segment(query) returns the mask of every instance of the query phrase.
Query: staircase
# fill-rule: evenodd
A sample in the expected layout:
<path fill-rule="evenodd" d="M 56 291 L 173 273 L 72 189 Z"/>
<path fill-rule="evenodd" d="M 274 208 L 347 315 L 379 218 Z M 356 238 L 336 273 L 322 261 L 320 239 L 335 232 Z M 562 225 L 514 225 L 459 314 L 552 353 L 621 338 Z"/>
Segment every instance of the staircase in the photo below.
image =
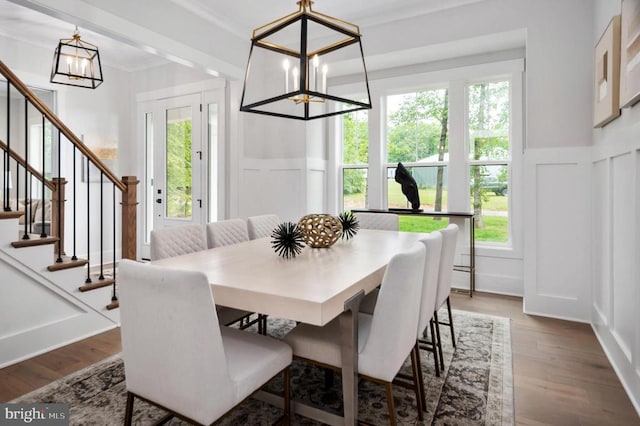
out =
<path fill-rule="evenodd" d="M 120 179 L 41 101 L 0 61 L 0 78 L 4 77 L 6 110 L 6 117 L 0 117 L 0 153 L 4 154 L 0 178 L 0 364 L 0 368 L 33 356 L 118 326 L 119 318 L 115 266 L 120 258 L 136 259 L 136 239 L 137 179 L 131 175 Z M 32 122 L 41 123 L 42 148 L 34 155 Z M 97 182 L 88 178 L 90 168 L 100 178 Z M 116 209 L 121 204 L 121 216 L 117 218 Z M 86 171 L 85 178 L 81 178 L 79 170 Z"/>

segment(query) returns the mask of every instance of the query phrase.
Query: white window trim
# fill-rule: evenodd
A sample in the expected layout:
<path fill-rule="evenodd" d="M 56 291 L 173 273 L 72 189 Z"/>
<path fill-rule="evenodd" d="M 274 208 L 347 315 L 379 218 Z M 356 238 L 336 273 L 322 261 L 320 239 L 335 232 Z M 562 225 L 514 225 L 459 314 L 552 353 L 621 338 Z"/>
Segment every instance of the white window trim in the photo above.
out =
<path fill-rule="evenodd" d="M 509 232 L 511 245 L 484 243 L 476 244 L 476 254 L 480 256 L 507 258 L 523 258 L 523 189 L 522 175 L 524 144 L 524 113 L 523 108 L 524 86 L 524 59 L 511 60 L 388 78 L 370 81 L 370 90 L 374 108 L 369 114 L 369 181 L 368 208 L 385 208 L 387 195 L 383 177 L 386 169 L 386 145 L 382 141 L 386 135 L 385 124 L 386 110 L 383 98 L 389 95 L 425 90 L 435 87 L 448 87 L 450 103 L 462 101 L 462 110 L 449 110 L 449 161 L 446 165 L 448 169 L 449 186 L 460 185 L 460 181 L 469 182 L 469 166 L 473 161 L 467 158 L 466 112 L 466 86 L 476 82 L 489 81 L 495 78 L 508 78 L 510 82 L 510 141 L 511 151 L 509 188 L 513 188 L 509 195 Z M 334 211 L 342 211 L 342 168 L 341 130 L 330 131 L 328 172 L 337 177 L 336 184 L 328 187 L 329 208 Z M 470 211 L 470 199 L 463 193 L 449 199 L 448 207 L 450 211 Z M 349 94 L 357 90 L 353 84 L 334 87 L 336 94 Z M 340 118 L 335 117 L 329 120 L 329 127 L 337 130 Z M 464 248 L 460 253 L 468 256 L 468 249 Z"/>

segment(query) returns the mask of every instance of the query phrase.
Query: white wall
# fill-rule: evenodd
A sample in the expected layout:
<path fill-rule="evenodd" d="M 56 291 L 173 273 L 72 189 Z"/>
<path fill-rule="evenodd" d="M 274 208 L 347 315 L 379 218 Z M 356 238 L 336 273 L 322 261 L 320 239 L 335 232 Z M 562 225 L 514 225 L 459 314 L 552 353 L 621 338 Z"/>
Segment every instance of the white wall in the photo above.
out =
<path fill-rule="evenodd" d="M 637 312 L 640 296 L 639 280 L 640 270 L 640 136 L 640 103 L 633 107 L 623 109 L 621 116 L 603 128 L 593 130 L 594 145 L 588 166 L 592 169 L 592 258 L 593 302 L 591 312 L 591 320 L 595 331 L 603 347 L 637 409 L 640 413 L 640 323 Z M 614 15 L 621 14 L 621 0 L 597 0 L 595 10 L 593 44 L 597 41 Z"/>

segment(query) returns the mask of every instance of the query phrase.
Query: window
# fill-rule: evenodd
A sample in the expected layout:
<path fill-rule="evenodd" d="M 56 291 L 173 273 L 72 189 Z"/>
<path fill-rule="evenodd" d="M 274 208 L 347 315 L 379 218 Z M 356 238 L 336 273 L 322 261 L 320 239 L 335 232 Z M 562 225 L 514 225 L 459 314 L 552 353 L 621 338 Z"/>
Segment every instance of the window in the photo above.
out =
<path fill-rule="evenodd" d="M 338 209 L 367 208 L 411 208 L 394 177 L 400 161 L 416 180 L 422 209 L 426 211 L 473 211 L 476 218 L 476 246 L 513 249 L 514 196 L 515 181 L 513 175 L 521 160 L 514 161 L 511 153 L 521 151 L 521 120 L 522 60 L 514 60 L 417 75 L 403 76 L 375 82 L 372 94 L 375 109 L 337 117 L 338 142 L 343 154 L 338 160 L 341 179 L 342 204 Z M 447 219 L 400 216 L 400 230 L 426 232 L 445 227 L 449 223 Z"/>
<path fill-rule="evenodd" d="M 408 170 L 417 183 L 421 204 L 420 209 L 431 211 L 447 211 L 447 188 L 448 136 L 449 122 L 448 88 L 438 88 L 429 90 L 386 96 L 386 152 L 387 156 L 386 173 L 387 208 L 409 208 L 406 198 L 395 179 L 397 164 L 401 162 Z M 406 231 L 430 232 L 446 226 L 448 222 L 439 218 L 434 219 L 400 216 L 400 229 Z"/>
<path fill-rule="evenodd" d="M 368 127 L 368 111 L 356 111 L 343 115 L 342 122 L 342 184 L 343 204 L 345 209 L 366 208 L 367 204 L 368 155 L 369 134 Z"/>
<path fill-rule="evenodd" d="M 509 173 L 510 166 L 509 105 L 509 81 L 500 81 L 475 83 L 467 86 L 468 115 L 467 119 L 468 151 L 470 170 L 470 205 L 476 219 L 476 241 L 499 243 L 507 243 L 509 239 L 508 213 Z"/>

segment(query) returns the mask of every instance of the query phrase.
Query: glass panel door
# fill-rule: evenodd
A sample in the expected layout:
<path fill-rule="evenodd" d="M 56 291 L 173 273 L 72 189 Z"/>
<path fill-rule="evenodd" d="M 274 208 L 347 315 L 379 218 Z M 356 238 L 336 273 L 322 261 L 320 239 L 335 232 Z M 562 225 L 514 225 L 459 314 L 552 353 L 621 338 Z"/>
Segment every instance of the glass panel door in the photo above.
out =
<path fill-rule="evenodd" d="M 155 154 L 153 199 L 155 200 L 153 229 L 190 223 L 202 223 L 203 200 L 202 193 L 202 153 L 201 128 L 200 95 L 190 95 L 158 101 L 154 123 L 154 136 Z"/>

